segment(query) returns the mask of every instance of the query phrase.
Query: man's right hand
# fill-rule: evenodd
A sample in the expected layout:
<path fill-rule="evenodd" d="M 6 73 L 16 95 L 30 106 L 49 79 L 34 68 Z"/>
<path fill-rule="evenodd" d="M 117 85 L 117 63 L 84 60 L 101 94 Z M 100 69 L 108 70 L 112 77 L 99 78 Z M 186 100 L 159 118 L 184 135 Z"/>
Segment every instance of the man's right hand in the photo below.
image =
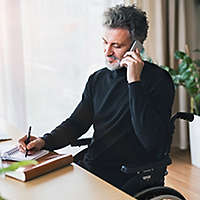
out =
<path fill-rule="evenodd" d="M 19 139 L 18 142 L 18 146 L 20 151 L 24 153 L 25 153 L 27 148 L 28 152 L 28 155 L 34 154 L 36 152 L 40 150 L 44 147 L 45 143 L 45 141 L 43 139 L 35 137 L 36 136 L 32 136 L 30 137 L 30 141 L 26 146 L 25 142 L 27 138 L 26 134 L 25 136 Z"/>

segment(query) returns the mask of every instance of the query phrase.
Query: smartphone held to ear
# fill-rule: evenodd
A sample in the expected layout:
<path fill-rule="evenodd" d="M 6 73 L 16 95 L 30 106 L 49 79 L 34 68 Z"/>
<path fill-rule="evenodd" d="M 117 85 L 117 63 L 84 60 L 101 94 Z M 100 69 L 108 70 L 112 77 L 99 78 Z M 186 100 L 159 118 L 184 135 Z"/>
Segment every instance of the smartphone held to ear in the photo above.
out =
<path fill-rule="evenodd" d="M 143 48 L 143 46 L 141 42 L 137 40 L 135 40 L 132 45 L 130 49 L 130 51 L 135 51 L 136 49 L 137 47 L 140 52 L 141 52 Z"/>
<path fill-rule="evenodd" d="M 143 48 L 143 46 L 141 42 L 137 40 L 135 40 L 131 46 L 131 48 L 127 51 L 131 52 L 129 51 L 135 51 L 136 49 L 140 50 L 138 51 L 141 52 Z M 120 62 L 120 66 L 123 67 L 127 67 L 127 64 L 123 63 L 125 64 L 122 64 L 123 62 Z M 123 61 L 123 59 L 121 60 Z M 126 56 L 126 53 L 125 54 Z"/>

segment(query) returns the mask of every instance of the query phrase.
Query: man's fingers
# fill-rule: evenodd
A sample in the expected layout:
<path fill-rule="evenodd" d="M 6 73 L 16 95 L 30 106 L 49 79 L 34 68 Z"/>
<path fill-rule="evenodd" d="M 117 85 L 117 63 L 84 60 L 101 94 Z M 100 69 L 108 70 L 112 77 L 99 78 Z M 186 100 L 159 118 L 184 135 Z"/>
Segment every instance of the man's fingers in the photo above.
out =
<path fill-rule="evenodd" d="M 136 52 L 138 56 L 140 56 L 140 52 L 138 48 L 136 48 Z"/>
<path fill-rule="evenodd" d="M 19 139 L 18 142 L 18 143 L 22 144 L 26 144 L 24 143 L 27 138 L 26 134 L 25 136 Z"/>
<path fill-rule="evenodd" d="M 27 135 L 24 136 L 18 140 L 18 147 L 21 152 L 25 152 L 27 148 L 28 149 L 34 148 L 34 143 L 32 144 L 30 144 L 36 140 L 36 137 L 32 136 L 31 136 L 30 140 L 31 142 L 27 145 L 26 146 L 25 142 L 27 138 Z"/>
<path fill-rule="evenodd" d="M 25 136 L 18 140 L 18 147 L 21 152 L 25 152 L 26 150 L 26 146 L 25 141 L 27 137 L 26 134 Z"/>
<path fill-rule="evenodd" d="M 123 58 L 120 63 L 120 66 L 127 67 L 131 62 L 135 62 L 135 60 L 129 56 L 128 56 L 124 58 Z"/>
<path fill-rule="evenodd" d="M 27 146 L 27 149 L 30 150 L 34 148 L 36 148 L 37 144 L 37 140 L 35 140 L 31 141 Z"/>
<path fill-rule="evenodd" d="M 25 153 L 26 151 L 26 149 L 23 145 L 19 144 L 18 147 L 19 151 Z"/>
<path fill-rule="evenodd" d="M 30 137 L 30 141 L 26 146 L 25 142 L 27 138 L 26 134 L 25 136 L 18 140 L 18 146 L 20 151 L 24 153 L 25 153 L 27 149 L 28 151 L 28 155 L 34 154 L 35 152 L 39 150 L 44 146 L 45 142 L 45 141 L 40 138 L 34 137 L 36 136 L 32 136 Z"/>
<path fill-rule="evenodd" d="M 136 51 L 129 51 L 125 53 L 123 57 L 125 57 L 129 56 L 135 59 L 136 60 L 140 61 L 141 60 L 140 53 L 138 49 L 134 50 Z"/>
<path fill-rule="evenodd" d="M 44 141 L 42 139 L 38 138 L 32 141 L 27 145 L 27 149 L 30 150 L 34 149 L 36 151 L 40 150 L 44 145 Z"/>
<path fill-rule="evenodd" d="M 28 155 L 30 155 L 34 154 L 39 150 L 37 150 L 34 148 L 28 151 Z"/>

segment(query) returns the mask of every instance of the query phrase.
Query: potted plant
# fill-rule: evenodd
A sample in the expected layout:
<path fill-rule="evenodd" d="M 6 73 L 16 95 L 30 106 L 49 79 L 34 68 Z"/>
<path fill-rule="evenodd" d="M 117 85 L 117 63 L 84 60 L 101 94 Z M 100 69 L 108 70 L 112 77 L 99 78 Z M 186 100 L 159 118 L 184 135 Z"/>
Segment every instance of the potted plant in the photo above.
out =
<path fill-rule="evenodd" d="M 37 163 L 37 161 L 33 160 L 24 160 L 26 161 L 15 162 L 7 167 L 3 168 L 4 167 L 0 167 L 0 174 L 3 174 L 10 171 L 14 171 L 20 167 L 26 166 L 29 165 L 36 165 Z M 1 195 L 0 196 L 0 200 L 5 200 Z"/>
<path fill-rule="evenodd" d="M 179 63 L 177 69 L 173 69 L 169 67 L 165 66 L 161 66 L 163 68 L 169 72 L 171 76 L 176 87 L 181 86 L 183 86 L 186 90 L 190 98 L 190 100 L 191 112 L 194 113 L 194 121 L 189 124 L 190 132 L 190 144 L 191 158 L 192 164 L 198 167 L 200 167 L 200 147 L 199 143 L 200 139 L 200 59 L 193 60 L 188 53 L 187 53 L 180 51 L 176 51 L 175 54 L 175 58 L 178 59 Z M 200 49 L 197 49 L 192 52 L 200 53 Z"/>

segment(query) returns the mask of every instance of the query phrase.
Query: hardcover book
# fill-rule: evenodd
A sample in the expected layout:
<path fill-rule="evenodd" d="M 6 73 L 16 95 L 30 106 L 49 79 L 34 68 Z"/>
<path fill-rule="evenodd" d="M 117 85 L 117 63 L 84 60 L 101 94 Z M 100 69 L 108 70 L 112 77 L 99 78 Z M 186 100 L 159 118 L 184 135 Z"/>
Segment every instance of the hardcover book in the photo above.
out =
<path fill-rule="evenodd" d="M 30 165 L 25 167 L 21 167 L 19 168 L 15 171 L 7 172 L 6 175 L 7 176 L 14 178 L 21 181 L 28 181 L 32 179 L 40 176 L 47 173 L 60 168 L 68 165 L 73 162 L 73 158 L 72 155 L 56 154 L 58 153 L 53 152 L 49 152 L 48 154 L 44 156 L 37 160 L 39 164 L 35 165 Z M 3 165 L 8 165 L 14 162 L 8 161 L 3 161 Z"/>

